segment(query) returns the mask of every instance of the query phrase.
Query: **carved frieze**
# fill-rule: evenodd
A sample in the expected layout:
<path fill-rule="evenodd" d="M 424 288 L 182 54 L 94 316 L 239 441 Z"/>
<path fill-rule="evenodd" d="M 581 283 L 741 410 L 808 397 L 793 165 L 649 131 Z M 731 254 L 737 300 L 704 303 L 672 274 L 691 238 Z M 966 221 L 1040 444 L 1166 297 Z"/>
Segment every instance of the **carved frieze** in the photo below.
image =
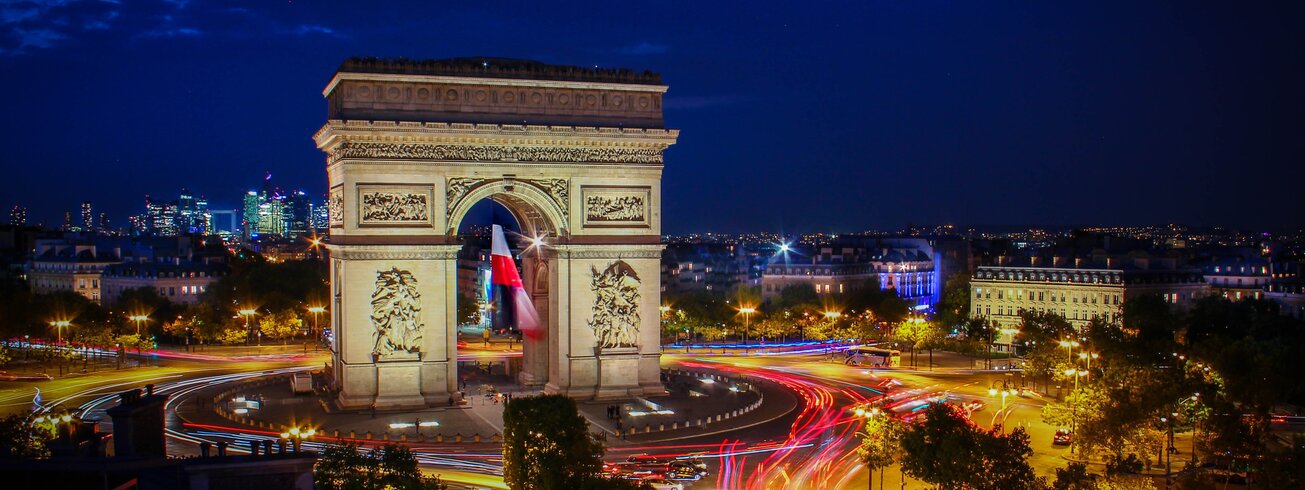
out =
<path fill-rule="evenodd" d="M 563 222 L 569 221 L 569 181 L 566 179 L 522 179 L 521 182 L 526 182 L 532 185 L 547 193 L 562 212 Z"/>
<path fill-rule="evenodd" d="M 386 184 L 360 184 L 358 188 L 359 224 L 363 226 L 374 225 L 404 226 L 429 224 L 431 220 L 431 206 L 432 188 L 428 186 L 409 186 Z"/>
<path fill-rule="evenodd" d="M 451 212 L 467 193 L 487 179 L 458 177 L 448 179 L 446 187 L 446 209 Z"/>
<path fill-rule="evenodd" d="M 374 329 L 373 336 L 374 342 L 373 355 L 379 360 L 390 357 L 409 357 L 420 352 L 424 326 L 420 319 L 421 307 L 421 296 L 416 278 L 411 272 L 393 267 L 391 269 L 378 271 L 371 302 L 372 310 L 370 317 Z"/>
<path fill-rule="evenodd" d="M 541 162 L 576 163 L 659 164 L 663 162 L 663 148 L 618 148 L 584 147 L 455 145 L 400 143 L 380 143 L 344 142 L 331 153 L 329 159 L 331 163 L 347 158 L 410 159 L 433 160 Z"/>
<path fill-rule="evenodd" d="M 512 178 L 511 183 L 523 183 L 534 187 L 547 194 L 562 213 L 563 223 L 569 219 L 569 181 L 565 179 L 522 179 Z M 446 191 L 446 218 L 451 218 L 454 211 L 471 191 L 483 185 L 504 180 L 505 179 L 488 179 L 464 177 L 455 177 L 447 180 Z"/>
<path fill-rule="evenodd" d="M 328 209 L 328 218 L 329 226 L 335 227 L 339 226 L 343 226 L 344 221 L 343 212 L 343 186 L 337 186 L 330 190 L 327 203 Z"/>
<path fill-rule="evenodd" d="M 593 228 L 645 228 L 651 225 L 650 209 L 651 191 L 650 187 L 608 187 L 586 186 L 582 189 L 583 219 L 583 226 Z"/>
<path fill-rule="evenodd" d="M 593 277 L 591 287 L 595 297 L 591 317 L 587 324 L 594 332 L 599 348 L 611 348 L 638 347 L 638 334 L 641 320 L 639 309 L 641 299 L 639 290 L 641 282 L 633 268 L 623 261 L 615 261 L 603 270 L 591 267 Z"/>

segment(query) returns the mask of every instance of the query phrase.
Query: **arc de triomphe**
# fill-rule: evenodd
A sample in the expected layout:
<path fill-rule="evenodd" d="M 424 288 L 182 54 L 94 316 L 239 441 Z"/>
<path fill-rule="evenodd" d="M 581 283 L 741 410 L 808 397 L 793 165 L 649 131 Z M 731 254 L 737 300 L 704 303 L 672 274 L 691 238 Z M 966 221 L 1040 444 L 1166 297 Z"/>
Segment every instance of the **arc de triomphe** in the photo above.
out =
<path fill-rule="evenodd" d="M 525 341 L 521 381 L 578 398 L 607 398 L 660 392 L 660 187 L 664 150 L 675 142 L 679 132 L 663 127 L 662 96 L 667 88 L 654 73 L 558 66 L 518 60 L 466 58 L 425 62 L 352 59 L 344 63 L 322 93 L 328 101 L 328 122 L 314 135 L 317 146 L 327 154 L 333 341 L 333 377 L 341 408 L 403 408 L 445 404 L 457 388 L 456 299 L 458 225 L 473 204 L 488 198 L 505 205 L 529 235 L 544 236 L 544 246 L 530 248 L 523 258 L 523 278 L 545 326 L 542 337 Z"/>

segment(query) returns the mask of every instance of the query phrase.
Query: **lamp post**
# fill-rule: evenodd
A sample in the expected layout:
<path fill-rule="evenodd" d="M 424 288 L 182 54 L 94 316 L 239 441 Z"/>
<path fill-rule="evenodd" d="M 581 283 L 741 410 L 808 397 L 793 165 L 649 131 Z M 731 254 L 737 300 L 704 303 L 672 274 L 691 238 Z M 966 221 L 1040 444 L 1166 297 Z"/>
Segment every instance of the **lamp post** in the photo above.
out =
<path fill-rule="evenodd" d="M 746 356 L 748 353 L 748 338 L 750 334 L 750 315 L 756 312 L 756 308 L 744 306 L 746 307 L 740 307 L 739 312 L 743 314 L 745 318 L 745 329 L 743 337 L 745 353 Z"/>
<path fill-rule="evenodd" d="M 1061 340 L 1059 343 L 1060 346 L 1068 349 L 1068 358 L 1072 363 L 1073 355 L 1073 348 L 1081 346 L 1078 341 L 1068 340 Z"/>
<path fill-rule="evenodd" d="M 67 327 L 71 325 L 70 321 L 64 320 L 59 320 L 55 321 L 50 321 L 49 325 L 57 329 L 57 342 L 62 344 L 62 328 Z"/>
<path fill-rule="evenodd" d="M 318 330 L 318 316 L 325 312 L 325 308 L 321 306 L 308 307 L 308 311 L 313 314 L 314 321 L 312 330 L 309 336 L 314 338 L 314 345 L 316 345 L 316 333 Z"/>
<path fill-rule="evenodd" d="M 247 332 L 247 344 L 250 336 L 252 336 L 252 332 L 250 324 L 250 317 L 256 314 L 256 311 L 253 309 L 240 309 L 238 313 L 245 318 L 245 325 Z"/>
<path fill-rule="evenodd" d="M 1084 359 L 1086 362 L 1086 371 L 1090 372 L 1092 360 L 1099 358 L 1099 353 L 1094 353 L 1082 352 L 1078 355 L 1080 359 Z"/>
<path fill-rule="evenodd" d="M 999 391 L 994 385 L 988 390 L 988 394 L 993 397 L 1000 395 L 1001 403 L 1001 408 L 993 417 L 991 424 L 995 426 L 996 422 L 996 417 L 1005 411 L 1007 407 L 1007 397 L 1012 393 L 1004 380 L 1001 388 Z M 1004 434 L 1004 423 L 1001 430 Z"/>
<path fill-rule="evenodd" d="M 1009 350 L 1007 357 L 1007 368 L 1009 371 L 1012 367 L 1012 358 L 1015 353 L 1015 349 L 1014 336 L 1020 332 L 1020 330 L 1013 328 L 1006 328 L 1001 330 L 1002 334 L 1010 338 L 1008 342 Z"/>
<path fill-rule="evenodd" d="M 280 434 L 281 439 L 291 442 L 293 445 L 293 451 L 297 453 L 301 451 L 301 445 L 302 441 L 315 436 L 316 432 L 315 428 L 299 427 L 294 427 Z"/>
<path fill-rule="evenodd" d="M 150 318 L 146 315 L 131 315 L 128 319 L 136 323 L 136 335 L 139 336 L 141 329 L 141 324 Z"/>

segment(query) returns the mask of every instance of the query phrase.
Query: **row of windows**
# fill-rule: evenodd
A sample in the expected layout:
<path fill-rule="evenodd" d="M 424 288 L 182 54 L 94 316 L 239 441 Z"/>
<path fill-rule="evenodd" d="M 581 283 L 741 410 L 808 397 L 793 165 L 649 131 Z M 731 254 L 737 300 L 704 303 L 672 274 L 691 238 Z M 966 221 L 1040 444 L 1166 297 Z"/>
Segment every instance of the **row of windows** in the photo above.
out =
<path fill-rule="evenodd" d="M 1027 297 L 1028 301 L 1037 301 L 1082 304 L 1108 304 L 1119 305 L 1121 300 L 1120 295 L 1116 293 L 1112 294 L 1108 293 L 1082 292 L 1066 294 L 1066 291 L 1043 291 L 1028 291 Z M 1025 290 L 1019 289 L 975 288 L 975 299 L 992 299 L 995 290 L 996 299 L 1025 300 Z"/>
<path fill-rule="evenodd" d="M 103 270 L 107 264 L 92 264 L 70 263 L 60 263 L 34 262 L 33 269 L 40 271 L 86 271 L 91 272 Z"/>
<path fill-rule="evenodd" d="M 1056 313 L 1068 320 L 1080 320 L 1082 321 L 1093 320 L 1100 318 L 1110 322 L 1118 321 L 1121 317 L 1119 312 L 1111 312 L 1099 313 L 1081 310 L 1075 310 L 1061 309 L 1057 312 L 1054 308 L 1031 308 L 1030 311 L 1041 313 Z M 1024 308 L 1015 309 L 1009 306 L 997 306 L 996 315 L 993 314 L 991 305 L 983 308 L 984 315 L 989 317 L 1012 316 L 1017 316 L 1025 310 Z"/>

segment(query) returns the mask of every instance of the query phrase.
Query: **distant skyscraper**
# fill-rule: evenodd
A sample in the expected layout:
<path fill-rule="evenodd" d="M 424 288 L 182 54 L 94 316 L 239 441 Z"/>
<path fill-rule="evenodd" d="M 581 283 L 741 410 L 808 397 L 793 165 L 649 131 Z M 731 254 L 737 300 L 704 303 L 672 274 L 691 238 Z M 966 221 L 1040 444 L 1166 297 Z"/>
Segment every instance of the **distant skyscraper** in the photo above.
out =
<path fill-rule="evenodd" d="M 177 226 L 178 220 L 177 203 L 156 201 L 147 196 L 146 201 L 146 207 L 147 233 L 157 236 L 175 236 L 180 233 Z"/>
<path fill-rule="evenodd" d="M 243 235 L 246 240 L 250 239 L 254 235 L 258 234 L 259 218 L 259 194 L 255 191 L 249 191 L 243 196 L 242 217 L 241 223 Z"/>
<path fill-rule="evenodd" d="M 312 207 L 312 226 L 315 231 L 323 231 L 327 229 L 329 225 L 329 209 L 324 202 Z"/>
<path fill-rule="evenodd" d="M 11 210 L 10 215 L 10 224 L 18 226 L 25 226 L 27 223 L 27 209 L 20 205 L 15 204 Z"/>
<path fill-rule="evenodd" d="M 93 208 L 91 201 L 83 201 L 81 208 L 82 226 L 84 230 L 89 231 L 93 230 L 95 228 Z"/>
<path fill-rule="evenodd" d="M 98 218 L 98 229 L 102 231 L 108 231 L 110 228 L 109 221 L 106 213 L 100 211 Z"/>
<path fill-rule="evenodd" d="M 291 236 L 297 236 L 309 233 L 311 222 L 311 200 L 307 194 L 301 190 L 297 190 L 284 197 L 284 201 L 283 210 L 285 222 L 285 233 Z"/>
<path fill-rule="evenodd" d="M 62 231 L 77 231 L 75 228 L 73 218 L 73 213 L 70 211 L 64 213 L 65 214 L 62 227 L 61 228 Z"/>

